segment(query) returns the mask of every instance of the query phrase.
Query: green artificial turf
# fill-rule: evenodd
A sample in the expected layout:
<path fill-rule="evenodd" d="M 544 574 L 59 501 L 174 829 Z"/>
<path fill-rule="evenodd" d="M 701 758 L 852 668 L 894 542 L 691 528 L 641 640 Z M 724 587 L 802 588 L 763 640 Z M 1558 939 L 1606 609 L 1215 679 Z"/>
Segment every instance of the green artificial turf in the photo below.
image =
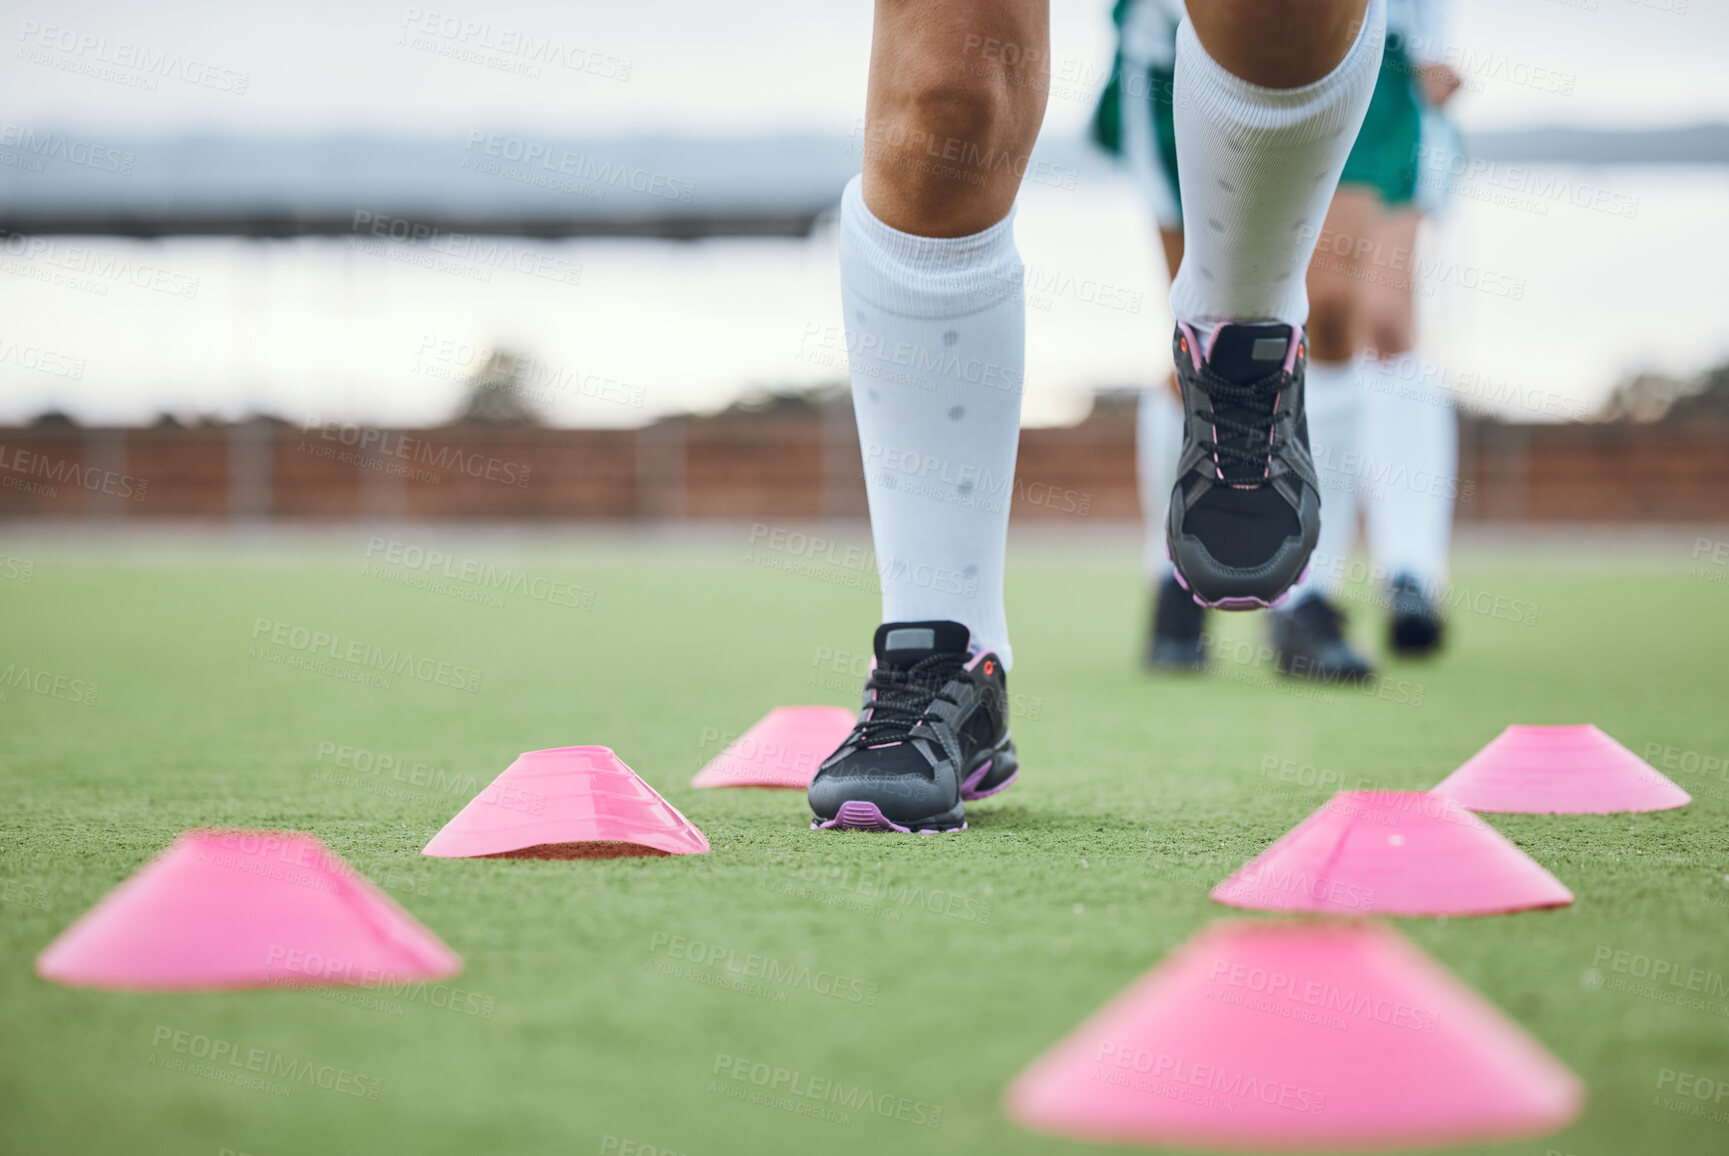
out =
<path fill-rule="evenodd" d="M 1492 597 L 1454 615 L 1449 651 L 1434 664 L 1390 663 L 1377 695 L 1335 690 L 1329 702 L 1293 693 L 1254 652 L 1256 618 L 1214 619 L 1235 654 L 1204 677 L 1148 677 L 1136 665 L 1145 607 L 1131 552 L 1017 551 L 1009 575 L 1022 780 L 1005 796 L 972 806 L 970 832 L 940 837 L 812 834 L 799 793 L 691 790 L 690 775 L 773 704 L 857 701 L 853 666 L 875 626 L 875 597 L 846 562 L 817 562 L 818 578 L 742 561 L 744 548 L 686 552 L 657 545 L 508 553 L 481 543 L 453 550 L 577 587 L 483 594 L 458 574 L 441 593 L 366 573 L 365 539 L 342 534 L 328 547 L 133 553 L 16 542 L 2 551 L 33 563 L 28 582 L 0 565 L 0 666 L 65 677 L 0 689 L 0 1150 L 9 1153 L 630 1153 L 637 1144 L 684 1154 L 1087 1151 L 1015 1128 L 998 1107 L 1003 1088 L 1022 1067 L 1195 931 L 1228 913 L 1207 899 L 1213 884 L 1325 800 L 1330 784 L 1426 788 L 1512 722 L 1595 722 L 1638 753 L 1657 743 L 1696 802 L 1678 812 L 1602 817 L 1493 817 L 1491 821 L 1575 891 L 1572 908 L 1489 918 L 1397 921 L 1399 929 L 1534 1035 L 1588 1083 L 1585 1115 L 1563 1134 L 1483 1150 L 1592 1156 L 1729 1151 L 1729 1124 L 1671 1108 L 1729 1106 L 1675 1094 L 1682 1074 L 1729 1082 L 1729 784 L 1717 759 L 1729 754 L 1726 588 L 1659 560 L 1638 569 L 1509 558 L 1461 567 L 1458 582 Z M 464 956 L 455 992 L 124 994 L 56 987 L 35 977 L 31 961 L 61 930 L 186 828 L 212 824 L 314 831 Z M 596 862 L 441 861 L 418 854 L 429 837 L 520 750 L 606 743 L 707 833 L 712 855 Z M 476 693 L 400 676 L 381 689 L 251 656 L 258 620 L 297 625 L 482 672 Z M 866 1088 L 925 1124 L 853 1111 L 843 1123 L 731 1097 L 730 1057 Z M 297 1081 L 282 1095 L 173 1071 L 176 1041 L 201 1037 L 352 1075 L 376 1100 Z M 1688 1005 L 1657 998 L 1628 972 L 1640 957 L 1707 974 Z M 812 980 L 725 986 L 757 954 Z M 1357 603 L 1353 629 L 1378 640 L 1379 612 Z"/>

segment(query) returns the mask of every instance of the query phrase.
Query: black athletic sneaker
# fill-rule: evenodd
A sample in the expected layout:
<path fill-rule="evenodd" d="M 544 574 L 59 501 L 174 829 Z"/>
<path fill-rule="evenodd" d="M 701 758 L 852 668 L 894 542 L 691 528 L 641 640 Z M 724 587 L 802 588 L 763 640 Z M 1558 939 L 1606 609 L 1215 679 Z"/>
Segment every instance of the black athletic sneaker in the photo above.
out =
<path fill-rule="evenodd" d="M 1153 669 L 1196 670 L 1204 666 L 1207 658 L 1203 635 L 1206 613 L 1172 575 L 1163 580 L 1155 591 L 1150 633 L 1144 659 L 1146 666 Z"/>
<path fill-rule="evenodd" d="M 862 712 L 851 734 L 817 770 L 808 791 L 813 828 L 919 832 L 965 830 L 964 800 L 983 798 L 1007 787 L 1018 774 L 1018 760 L 1008 729 L 1006 678 L 1000 659 L 989 650 L 969 657 L 970 631 L 952 620 L 883 624 L 874 636 L 875 665 L 865 684 Z"/>
<path fill-rule="evenodd" d="M 1178 323 L 1173 350 L 1185 410 L 1184 443 L 1167 523 L 1167 547 L 1180 580 L 1200 604 L 1234 611 L 1274 605 L 1305 572 L 1320 525 L 1320 500 L 1304 414 L 1305 337 L 1302 328 L 1280 324 L 1227 323 L 1216 329 L 1210 350 L 1204 350 L 1191 327 Z"/>
<path fill-rule="evenodd" d="M 1291 607 L 1274 611 L 1272 618 L 1272 645 L 1277 654 L 1278 667 L 1284 674 L 1326 682 L 1355 682 L 1373 673 L 1368 663 L 1345 639 L 1343 633 L 1344 615 L 1321 595 L 1311 593 Z"/>
<path fill-rule="evenodd" d="M 1390 646 L 1397 653 L 1415 656 L 1430 654 L 1439 649 L 1442 641 L 1444 622 L 1438 609 L 1428 595 L 1420 581 L 1410 574 L 1399 574 L 1392 579 L 1389 589 L 1391 615 L 1389 625 Z"/>

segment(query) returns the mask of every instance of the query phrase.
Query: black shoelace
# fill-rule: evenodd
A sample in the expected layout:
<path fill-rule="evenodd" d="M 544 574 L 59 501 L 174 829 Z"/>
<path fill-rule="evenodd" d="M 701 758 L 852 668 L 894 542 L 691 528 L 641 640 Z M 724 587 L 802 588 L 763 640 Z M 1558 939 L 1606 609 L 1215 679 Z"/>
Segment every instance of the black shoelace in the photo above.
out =
<path fill-rule="evenodd" d="M 869 676 L 865 688 L 875 692 L 868 718 L 856 724 L 852 736 L 862 747 L 905 741 L 924 716 L 931 703 L 937 700 L 954 701 L 941 693 L 944 686 L 964 668 L 967 658 L 964 654 L 938 653 L 929 656 L 908 667 L 878 666 Z"/>
<path fill-rule="evenodd" d="M 1209 408 L 1196 410 L 1198 415 L 1226 435 L 1219 440 L 1201 439 L 1200 445 L 1217 459 L 1222 480 L 1231 485 L 1260 484 L 1265 478 L 1271 457 L 1280 451 L 1286 440 L 1275 433 L 1276 400 L 1289 381 L 1282 369 L 1247 383 L 1234 383 L 1219 375 L 1205 364 L 1199 370 L 1200 386 L 1211 403 L 1227 405 L 1233 412 L 1228 414 Z"/>

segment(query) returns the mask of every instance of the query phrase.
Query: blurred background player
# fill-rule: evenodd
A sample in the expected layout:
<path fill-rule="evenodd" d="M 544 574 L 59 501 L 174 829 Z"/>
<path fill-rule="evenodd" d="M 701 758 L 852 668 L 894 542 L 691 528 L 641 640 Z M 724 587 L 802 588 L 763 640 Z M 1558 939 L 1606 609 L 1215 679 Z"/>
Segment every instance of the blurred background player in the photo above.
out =
<path fill-rule="evenodd" d="M 1345 170 L 1308 278 L 1313 306 L 1311 337 L 1315 351 L 1309 405 L 1310 436 L 1323 489 L 1323 525 L 1312 568 L 1286 606 L 1273 613 L 1269 632 L 1282 671 L 1327 680 L 1364 678 L 1372 672 L 1368 660 L 1346 639 L 1339 593 L 1351 576 L 1350 555 L 1360 524 L 1366 523 L 1372 582 L 1389 606 L 1390 647 L 1399 653 L 1426 654 L 1439 645 L 1442 625 L 1435 601 L 1444 582 L 1456 478 L 1457 420 L 1445 390 L 1422 373 L 1414 348 L 1414 250 L 1424 204 L 1418 203 L 1418 161 L 1423 152 L 1425 122 L 1436 150 L 1451 131 L 1439 111 L 1460 85 L 1458 76 L 1443 61 L 1442 0 L 1389 0 L 1387 45 L 1374 97 Z"/>
<path fill-rule="evenodd" d="M 1389 255 L 1405 268 L 1403 276 L 1373 278 L 1364 283 L 1370 332 L 1361 395 L 1360 445 L 1376 448 L 1390 466 L 1387 484 L 1371 485 L 1364 496 L 1363 510 L 1372 581 L 1383 582 L 1388 613 L 1388 645 L 1395 653 L 1416 656 L 1433 653 L 1442 643 L 1443 620 L 1439 607 L 1448 578 L 1448 558 L 1458 480 L 1458 421 L 1452 397 L 1435 366 L 1424 362 L 1416 351 L 1414 254 L 1423 217 L 1435 220 L 1445 207 L 1450 160 L 1463 152 L 1461 137 L 1444 108 L 1461 84 L 1457 73 L 1441 61 L 1440 16 L 1445 0 L 1429 0 L 1422 9 L 1430 18 L 1410 40 L 1422 102 L 1418 178 L 1411 204 L 1390 206 L 1376 221 L 1375 252 Z"/>
<path fill-rule="evenodd" d="M 1023 273 L 1012 233 L 1015 195 L 1044 113 L 1050 53 L 1045 0 L 877 0 L 868 84 L 863 172 L 844 192 L 840 231 L 841 287 L 856 421 L 866 462 L 916 459 L 917 486 L 903 472 L 866 469 L 866 487 L 884 605 L 862 711 L 853 732 L 817 770 L 808 793 L 815 828 L 937 831 L 965 829 L 964 801 L 1007 788 L 1019 769 L 1007 722 L 1006 671 L 1012 662 L 1001 583 L 1025 363 Z M 1193 236 L 1172 287 L 1173 341 L 1185 412 L 1167 540 L 1178 573 L 1197 599 L 1229 609 L 1269 604 L 1285 593 L 1307 563 L 1319 529 L 1319 495 L 1303 425 L 1306 295 L 1303 275 L 1376 78 L 1385 31 L 1381 0 L 1199 0 L 1175 34 L 1172 129 L 1183 192 L 1209 227 Z M 984 67 L 965 48 L 981 38 L 1016 47 Z M 900 350 L 894 375 L 875 372 L 864 350 Z"/>
<path fill-rule="evenodd" d="M 1102 147 L 1123 159 L 1157 226 L 1168 276 L 1174 277 L 1183 254 L 1183 230 L 1174 133 L 1174 72 L 1177 29 L 1185 15 L 1183 0 L 1117 0 L 1112 15 L 1118 30 L 1117 60 L 1094 117 L 1093 136 Z M 1166 383 L 1142 391 L 1137 410 L 1137 478 L 1146 528 L 1142 565 L 1152 591 L 1152 608 L 1145 662 L 1157 668 L 1197 668 L 1206 662 L 1202 637 L 1206 612 L 1178 582 L 1165 542 L 1164 527 L 1181 445 L 1183 416 L 1174 370 Z"/>
<path fill-rule="evenodd" d="M 1420 127 L 1437 152 L 1452 132 L 1437 110 L 1458 86 L 1458 77 L 1440 61 L 1439 0 L 1389 0 L 1387 45 L 1372 100 L 1328 211 L 1319 249 L 1308 271 L 1311 355 L 1307 384 L 1310 442 L 1324 501 L 1320 535 L 1311 570 L 1293 592 L 1290 606 L 1274 611 L 1273 632 L 1282 668 L 1322 677 L 1361 677 L 1369 666 L 1343 638 L 1343 618 L 1332 598 L 1345 574 L 1363 496 L 1377 573 L 1389 574 L 1392 646 L 1404 652 L 1426 652 L 1439 644 L 1440 628 L 1434 593 L 1444 581 L 1456 458 L 1456 422 L 1447 394 L 1421 372 L 1413 350 L 1412 257 L 1421 210 L 1413 204 Z M 1179 268 L 1183 252 L 1182 212 L 1172 135 L 1174 36 L 1185 11 L 1180 0 L 1119 0 L 1113 14 L 1119 30 L 1119 56 L 1095 117 L 1095 139 L 1124 160 L 1155 217 L 1168 270 Z M 1205 663 L 1204 611 L 1176 579 L 1159 530 L 1165 524 L 1183 417 L 1172 389 L 1143 390 L 1138 412 L 1137 466 L 1147 531 L 1144 565 L 1153 601 L 1145 661 L 1156 668 L 1195 668 Z M 1363 349 L 1374 351 L 1365 369 L 1358 356 Z"/>

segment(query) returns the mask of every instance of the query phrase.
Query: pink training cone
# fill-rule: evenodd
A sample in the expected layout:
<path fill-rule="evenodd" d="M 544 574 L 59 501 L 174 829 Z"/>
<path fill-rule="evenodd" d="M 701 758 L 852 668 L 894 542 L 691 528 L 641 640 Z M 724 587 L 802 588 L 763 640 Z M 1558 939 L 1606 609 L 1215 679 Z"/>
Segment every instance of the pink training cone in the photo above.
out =
<path fill-rule="evenodd" d="M 703 834 L 605 746 L 575 746 L 525 752 L 445 825 L 423 849 L 423 854 L 440 857 L 602 858 L 657 853 L 694 855 L 711 849 Z"/>
<path fill-rule="evenodd" d="M 1471 810 L 1495 813 L 1572 813 L 1595 814 L 1654 811 L 1677 808 L 1692 802 L 1689 793 L 1592 724 L 1565 726 L 1511 725 L 1431 791 L 1448 796 Z"/>
<path fill-rule="evenodd" d="M 288 986 L 385 984 L 445 978 L 459 973 L 462 962 L 438 938 L 309 834 L 274 831 L 192 830 L 181 835 L 172 845 L 100 901 L 38 956 L 35 969 L 43 978 L 71 986 L 141 991 L 158 990 L 196 991 Z"/>
<path fill-rule="evenodd" d="M 808 787 L 818 765 L 838 748 L 854 726 L 856 714 L 844 708 L 831 706 L 777 706 L 719 754 L 692 779 L 693 788 L 748 787 L 804 789 Z"/>
<path fill-rule="evenodd" d="M 1202 931 L 1034 1063 L 1008 1089 L 1005 1106 L 1013 1119 L 1031 1129 L 1071 1138 L 1108 1143 L 1302 1151 L 1446 1145 L 1534 1136 L 1567 1125 L 1582 1107 L 1582 1083 L 1532 1039 L 1386 925 L 1356 921 L 1224 921 Z"/>
<path fill-rule="evenodd" d="M 1342 791 L 1214 889 L 1211 897 L 1222 904 L 1255 910 L 1321 912 L 1349 915 L 1439 916 L 1488 914 L 1570 904 L 1573 894 L 1537 862 L 1456 801 L 1423 792 Z"/>

